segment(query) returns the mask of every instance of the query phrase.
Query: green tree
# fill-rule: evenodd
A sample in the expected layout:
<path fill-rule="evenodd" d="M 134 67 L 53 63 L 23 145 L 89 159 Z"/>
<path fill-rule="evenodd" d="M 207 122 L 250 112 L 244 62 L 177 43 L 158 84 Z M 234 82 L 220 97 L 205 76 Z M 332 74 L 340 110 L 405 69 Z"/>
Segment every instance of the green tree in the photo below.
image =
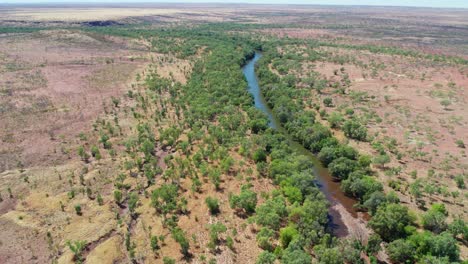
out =
<path fill-rule="evenodd" d="M 301 264 L 309 263 L 313 262 L 311 256 L 301 249 L 289 249 L 285 250 L 281 259 L 281 263 L 284 264 Z"/>
<path fill-rule="evenodd" d="M 390 162 L 390 158 L 387 154 L 383 153 L 385 154 L 380 154 L 375 157 L 373 161 L 373 163 L 378 165 L 382 167 L 383 168 L 385 168 L 385 164 L 389 163 Z"/>
<path fill-rule="evenodd" d="M 416 249 L 411 242 L 407 241 L 403 239 L 397 239 L 392 242 L 387 246 L 387 250 L 390 260 L 395 263 L 411 263 L 413 262 L 416 255 Z"/>
<path fill-rule="evenodd" d="M 241 191 L 239 195 L 230 195 L 229 200 L 231 208 L 238 210 L 243 210 L 244 213 L 249 214 L 254 213 L 257 202 L 257 194 L 251 190 L 249 186 L 245 185 L 241 187 Z"/>
<path fill-rule="evenodd" d="M 468 226 L 464 220 L 460 217 L 456 217 L 449 225 L 448 228 L 449 232 L 453 234 L 453 236 L 458 236 L 464 239 L 465 243 L 467 241 L 468 237 Z"/>
<path fill-rule="evenodd" d="M 263 251 L 258 257 L 256 261 L 256 264 L 274 264 L 276 259 L 276 255 L 268 251 Z"/>
<path fill-rule="evenodd" d="M 177 209 L 178 187 L 174 184 L 165 184 L 152 192 L 151 201 L 152 205 L 158 212 L 163 214 L 164 216 L 169 213 Z"/>
<path fill-rule="evenodd" d="M 252 159 L 257 163 L 261 162 L 265 162 L 266 160 L 266 156 L 267 158 L 266 152 L 262 149 L 258 149 L 255 151 L 254 152 L 252 156 Z"/>
<path fill-rule="evenodd" d="M 314 251 L 319 262 L 319 263 L 324 264 L 340 264 L 344 263 L 343 252 L 337 247 L 328 247 L 321 245 L 317 245 L 319 246 L 314 247 Z"/>
<path fill-rule="evenodd" d="M 361 141 L 365 141 L 367 137 L 367 131 L 366 127 L 362 125 L 362 124 L 355 120 L 349 120 L 343 123 L 342 129 L 347 137 Z"/>
<path fill-rule="evenodd" d="M 331 173 L 335 178 L 342 180 L 346 179 L 350 173 L 354 171 L 357 165 L 356 161 L 348 159 L 349 158 L 344 157 L 340 157 L 340 158 L 333 160 L 328 166 Z"/>
<path fill-rule="evenodd" d="M 376 213 L 369 222 L 369 226 L 378 234 L 379 234 L 384 241 L 392 241 L 406 236 L 405 227 L 412 224 L 412 220 L 409 214 L 407 207 L 401 205 L 395 204 L 386 204 L 386 205 L 379 207 Z"/>
<path fill-rule="evenodd" d="M 268 227 L 275 230 L 278 230 L 281 224 L 281 220 L 287 215 L 286 204 L 284 198 L 281 196 L 277 196 L 267 200 L 256 209 L 256 219 L 258 224 Z"/>
<path fill-rule="evenodd" d="M 260 248 L 271 251 L 273 247 L 272 244 L 275 234 L 274 230 L 271 229 L 267 227 L 262 227 L 258 233 L 257 232 L 256 239 L 258 244 Z"/>
<path fill-rule="evenodd" d="M 435 233 L 440 233 L 447 229 L 448 226 L 446 222 L 445 207 L 442 211 L 435 206 L 433 206 L 430 210 L 423 215 L 422 220 L 423 225 L 425 229 L 432 231 Z"/>
<path fill-rule="evenodd" d="M 281 245 L 284 247 L 282 248 L 287 248 L 289 244 L 291 241 L 299 236 L 299 233 L 296 228 L 292 226 L 287 226 L 289 227 L 282 228 L 280 231 L 280 237 Z"/>

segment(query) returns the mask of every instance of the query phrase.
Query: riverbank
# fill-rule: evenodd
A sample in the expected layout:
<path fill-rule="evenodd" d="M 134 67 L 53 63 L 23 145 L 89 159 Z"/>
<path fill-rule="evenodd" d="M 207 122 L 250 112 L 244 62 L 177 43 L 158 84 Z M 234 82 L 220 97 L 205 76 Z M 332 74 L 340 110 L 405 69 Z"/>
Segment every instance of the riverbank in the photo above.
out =
<path fill-rule="evenodd" d="M 355 210 L 354 205 L 358 201 L 346 196 L 341 190 L 338 182 L 334 181 L 329 172 L 312 153 L 296 142 L 292 138 L 282 126 L 270 108 L 267 104 L 265 99 L 262 94 L 255 72 L 255 65 L 262 56 L 262 54 L 257 52 L 255 55 L 242 69 L 249 86 L 249 91 L 252 95 L 254 99 L 254 103 L 255 107 L 262 111 L 268 118 L 270 127 L 278 131 L 284 135 L 293 150 L 300 154 L 308 157 L 314 164 L 314 171 L 319 188 L 324 194 L 330 204 L 329 213 L 330 225 L 334 234 L 338 237 L 354 236 L 366 240 L 371 231 L 366 227 L 366 221 L 363 213 L 359 213 Z"/>

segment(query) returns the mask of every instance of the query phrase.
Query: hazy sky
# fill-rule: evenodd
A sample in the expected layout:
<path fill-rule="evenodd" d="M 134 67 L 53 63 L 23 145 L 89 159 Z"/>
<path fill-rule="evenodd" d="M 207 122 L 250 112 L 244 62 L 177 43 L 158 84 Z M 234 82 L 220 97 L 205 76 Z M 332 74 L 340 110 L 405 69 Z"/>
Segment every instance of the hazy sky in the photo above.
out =
<path fill-rule="evenodd" d="M 436 7 L 445 7 L 468 8 L 468 0 L 164 0 L 160 1 L 154 0 L 139 0 L 135 1 L 129 0 L 121 0 L 117 1 L 113 0 L 0 0 L 0 4 L 5 3 L 69 3 L 86 2 L 91 3 L 104 2 L 108 3 L 125 2 L 163 2 L 167 3 L 186 2 L 195 3 L 199 2 L 236 3 L 274 4 L 316 4 L 339 5 L 370 5 L 413 6 Z"/>

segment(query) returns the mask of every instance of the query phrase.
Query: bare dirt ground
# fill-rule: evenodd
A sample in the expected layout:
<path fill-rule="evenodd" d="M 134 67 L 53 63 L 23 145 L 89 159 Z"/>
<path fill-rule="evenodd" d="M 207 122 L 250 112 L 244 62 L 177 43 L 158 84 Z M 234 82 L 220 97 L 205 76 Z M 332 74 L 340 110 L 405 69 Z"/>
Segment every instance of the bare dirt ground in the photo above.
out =
<path fill-rule="evenodd" d="M 101 112 L 103 102 L 113 96 L 118 97 L 126 91 L 129 79 L 135 75 L 135 71 L 147 62 L 145 47 L 139 44 L 111 39 L 99 39 L 87 34 L 62 30 L 50 30 L 37 33 L 0 36 L 0 90 L 2 95 L 0 101 L 0 121 L 2 125 L 0 132 L 1 141 L 0 148 L 0 170 L 10 169 L 39 164 L 44 165 L 65 160 L 75 154 L 70 143 L 76 140 L 79 133 L 90 129 L 94 118 Z"/>

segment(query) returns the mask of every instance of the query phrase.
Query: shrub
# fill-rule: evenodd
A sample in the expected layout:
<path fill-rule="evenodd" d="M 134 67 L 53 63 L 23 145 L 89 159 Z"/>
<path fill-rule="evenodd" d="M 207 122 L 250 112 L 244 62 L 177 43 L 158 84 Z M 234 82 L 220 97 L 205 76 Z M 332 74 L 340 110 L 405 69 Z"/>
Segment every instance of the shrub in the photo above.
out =
<path fill-rule="evenodd" d="M 369 222 L 369 226 L 378 234 L 380 235 L 383 240 L 389 242 L 406 236 L 405 227 L 412 224 L 412 220 L 409 214 L 407 207 L 401 205 L 395 204 L 388 204 L 378 208 L 376 213 Z"/>
<path fill-rule="evenodd" d="M 465 142 L 464 144 L 463 140 L 458 140 L 457 139 L 456 144 L 459 148 L 465 148 Z"/>
<path fill-rule="evenodd" d="M 242 186 L 241 193 L 238 195 L 230 195 L 229 200 L 231 208 L 239 210 L 243 210 L 246 214 L 250 214 L 254 212 L 255 212 L 255 208 L 257 203 L 257 194 L 249 189 L 249 186 Z"/>
<path fill-rule="evenodd" d="M 169 257 L 165 256 L 163 259 L 163 264 L 176 264 L 176 260 L 173 259 Z"/>
<path fill-rule="evenodd" d="M 460 174 L 460 175 L 455 176 L 455 181 L 458 188 L 463 189 L 465 188 L 465 179 L 464 175 Z"/>
<path fill-rule="evenodd" d="M 328 120 L 329 123 L 331 128 L 339 128 L 341 125 L 344 119 L 342 115 L 338 112 L 334 112 L 329 115 Z"/>
<path fill-rule="evenodd" d="M 210 234 L 210 241 L 208 245 L 209 248 L 214 252 L 215 252 L 216 248 L 220 241 L 219 236 L 222 233 L 226 232 L 227 229 L 226 226 L 221 223 L 218 222 L 209 226 Z"/>
<path fill-rule="evenodd" d="M 287 215 L 286 204 L 284 199 L 282 196 L 278 196 L 271 199 L 266 200 L 265 202 L 256 209 L 256 219 L 258 224 L 277 230 L 279 229 L 281 223 L 281 219 Z"/>
<path fill-rule="evenodd" d="M 289 227 L 282 228 L 280 231 L 280 239 L 282 247 L 286 249 L 291 241 L 298 237 L 299 235 L 299 234 L 296 228 L 291 226 L 287 226 Z"/>
<path fill-rule="evenodd" d="M 180 244 L 182 254 L 186 257 L 187 257 L 190 255 L 189 250 L 189 246 L 190 248 L 189 242 L 184 233 L 183 230 L 178 227 L 172 230 L 172 235 L 175 241 Z"/>
<path fill-rule="evenodd" d="M 74 206 L 74 208 L 76 212 L 76 214 L 81 216 L 82 214 L 82 208 L 80 204 L 78 204 Z"/>
<path fill-rule="evenodd" d="M 343 180 L 347 178 L 350 173 L 354 171 L 357 165 L 357 161 L 351 160 L 345 157 L 340 157 L 340 158 L 333 160 L 328 166 L 331 173 L 334 177 L 340 180 Z"/>
<path fill-rule="evenodd" d="M 219 203 L 218 199 L 210 197 L 207 197 L 205 200 L 206 204 L 209 209 L 209 210 L 212 215 L 215 215 L 219 213 Z"/>
<path fill-rule="evenodd" d="M 100 160 L 101 159 L 101 155 L 98 147 L 94 145 L 91 148 L 91 154 L 96 160 Z"/>
<path fill-rule="evenodd" d="M 232 237 L 228 236 L 226 239 L 226 246 L 233 251 L 234 249 L 234 239 L 233 241 Z"/>
<path fill-rule="evenodd" d="M 258 264 L 274 264 L 276 259 L 276 255 L 268 251 L 263 251 L 258 257 L 255 263 Z"/>
<path fill-rule="evenodd" d="M 272 241 L 274 237 L 275 233 L 274 230 L 271 229 L 266 227 L 262 227 L 256 236 L 257 244 L 258 242 L 259 247 L 265 250 L 272 250 L 273 246 L 272 245 Z"/>
<path fill-rule="evenodd" d="M 445 208 L 443 210 L 437 209 L 438 208 L 433 206 L 430 210 L 423 215 L 422 220 L 423 225 L 425 229 L 432 231 L 436 233 L 440 233 L 448 228 L 446 221 Z"/>
<path fill-rule="evenodd" d="M 87 242 L 85 241 L 78 241 L 70 242 L 72 241 L 67 241 L 67 244 L 69 248 L 73 253 L 74 255 L 74 259 L 76 262 L 77 263 L 83 263 L 84 260 L 82 254 L 84 250 L 86 247 Z"/>
<path fill-rule="evenodd" d="M 323 99 L 323 102 L 325 106 L 330 107 L 334 104 L 333 103 L 332 98 L 328 97 L 327 97 Z"/>
<path fill-rule="evenodd" d="M 344 123 L 342 127 L 342 128 L 346 136 L 350 138 L 362 141 L 365 141 L 367 137 L 367 128 L 357 121 L 353 120 L 349 120 L 345 122 Z"/>
<path fill-rule="evenodd" d="M 77 151 L 79 156 L 81 157 L 82 161 L 83 161 L 87 162 L 89 158 L 89 155 L 85 150 L 83 146 L 79 146 Z"/>
<path fill-rule="evenodd" d="M 114 190 L 114 199 L 116 203 L 120 205 L 122 201 L 123 198 L 122 193 L 120 190 Z"/>
<path fill-rule="evenodd" d="M 285 250 L 281 259 L 281 263 L 284 264 L 292 264 L 307 263 L 311 263 L 312 261 L 311 256 L 307 253 L 304 251 L 300 249 L 291 249 L 287 248 L 289 249 Z"/>
<path fill-rule="evenodd" d="M 414 247 L 412 243 L 403 239 L 399 239 L 392 242 L 386 247 L 390 260 L 395 263 L 412 263 L 413 260 L 414 262 L 415 252 L 416 248 Z"/>
<path fill-rule="evenodd" d="M 134 217 L 136 213 L 135 211 L 138 204 L 139 200 L 138 194 L 135 192 L 131 192 L 129 196 L 128 203 L 129 210 L 132 216 L 133 217 Z"/>
<path fill-rule="evenodd" d="M 261 162 L 265 162 L 266 160 L 266 156 L 267 158 L 265 151 L 262 149 L 257 149 L 253 154 L 252 159 L 257 163 Z"/>

